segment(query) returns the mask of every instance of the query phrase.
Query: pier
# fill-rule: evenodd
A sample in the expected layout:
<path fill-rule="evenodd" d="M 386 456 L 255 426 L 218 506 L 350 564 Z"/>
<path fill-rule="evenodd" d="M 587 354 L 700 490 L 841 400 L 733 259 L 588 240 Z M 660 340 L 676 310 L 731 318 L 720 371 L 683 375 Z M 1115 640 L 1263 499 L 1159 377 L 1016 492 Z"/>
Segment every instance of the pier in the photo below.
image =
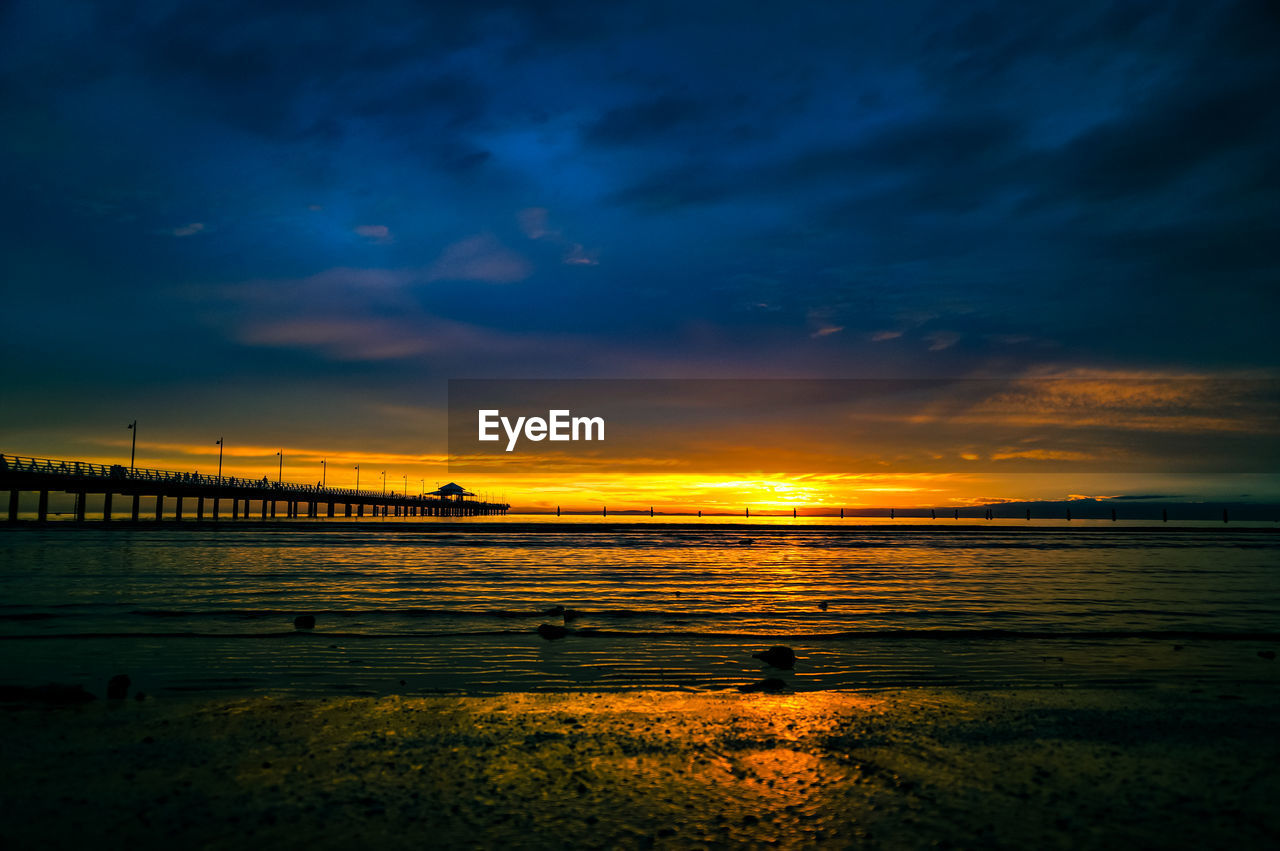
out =
<path fill-rule="evenodd" d="M 50 492 L 64 492 L 75 496 L 74 519 L 85 521 L 88 495 L 103 495 L 102 520 L 106 522 L 126 518 L 132 521 L 166 519 L 166 505 L 172 506 L 172 520 L 184 520 L 273 518 L 366 517 L 465 517 L 507 514 L 510 505 L 468 499 L 473 495 L 458 487 L 449 492 L 417 496 L 384 492 L 305 485 L 264 479 L 249 479 L 64 460 L 0 455 L 0 494 L 8 490 L 8 521 L 17 522 L 21 492 L 38 493 L 36 522 L 48 521 Z"/>

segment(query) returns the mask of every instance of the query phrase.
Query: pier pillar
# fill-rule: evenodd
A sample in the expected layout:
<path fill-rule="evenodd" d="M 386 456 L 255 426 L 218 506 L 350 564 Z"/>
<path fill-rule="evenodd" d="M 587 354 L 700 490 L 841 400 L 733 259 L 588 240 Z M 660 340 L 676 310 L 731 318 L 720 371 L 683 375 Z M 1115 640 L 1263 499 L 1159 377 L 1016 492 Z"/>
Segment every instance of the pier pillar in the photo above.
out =
<path fill-rule="evenodd" d="M 345 503 L 345 512 L 344 517 L 351 517 L 352 513 L 352 507 L 350 503 Z"/>
<path fill-rule="evenodd" d="M 205 497 L 201 496 L 197 498 L 197 506 L 196 513 L 197 521 L 203 521 L 205 504 Z"/>
<path fill-rule="evenodd" d="M 176 497 L 175 518 L 177 520 L 182 520 L 183 496 Z"/>
<path fill-rule="evenodd" d="M 75 493 L 75 519 L 78 521 L 84 521 L 85 517 L 85 504 L 87 495 L 83 492 Z"/>
<path fill-rule="evenodd" d="M 1162 509 L 1162 522 L 1168 522 L 1168 514 L 1167 509 Z"/>
<path fill-rule="evenodd" d="M 327 506 L 327 516 L 331 518 L 335 516 L 335 505 L 333 502 L 329 502 Z"/>
<path fill-rule="evenodd" d="M 357 506 L 357 517 L 364 517 L 364 506 L 363 502 Z"/>
<path fill-rule="evenodd" d="M 217 520 L 219 516 L 220 498 L 215 496 L 213 500 L 212 515 L 213 520 Z"/>
<path fill-rule="evenodd" d="M 139 520 L 140 512 L 140 494 L 134 493 L 132 497 L 131 520 L 135 522 Z"/>
<path fill-rule="evenodd" d="M 103 513 L 103 522 L 110 522 L 112 511 L 112 493 L 109 491 L 104 494 Z"/>
<path fill-rule="evenodd" d="M 270 503 L 270 507 L 269 512 L 271 518 L 274 519 L 276 516 L 276 502 L 273 498 Z"/>
<path fill-rule="evenodd" d="M 233 498 L 232 503 L 232 519 L 235 520 L 239 519 L 239 498 Z"/>
<path fill-rule="evenodd" d="M 268 510 L 267 500 L 263 499 L 261 503 L 260 519 L 266 520 L 267 516 Z"/>
<path fill-rule="evenodd" d="M 48 509 L 48 490 L 40 490 L 39 497 L 37 515 L 37 521 L 42 522 L 47 521 Z"/>
<path fill-rule="evenodd" d="M 162 520 L 163 516 L 163 507 L 164 499 L 163 495 L 156 495 L 155 514 L 155 519 L 158 521 Z"/>
<path fill-rule="evenodd" d="M 20 491 L 16 489 L 11 489 L 10 493 L 8 515 L 9 522 L 14 522 L 18 521 L 19 502 Z"/>

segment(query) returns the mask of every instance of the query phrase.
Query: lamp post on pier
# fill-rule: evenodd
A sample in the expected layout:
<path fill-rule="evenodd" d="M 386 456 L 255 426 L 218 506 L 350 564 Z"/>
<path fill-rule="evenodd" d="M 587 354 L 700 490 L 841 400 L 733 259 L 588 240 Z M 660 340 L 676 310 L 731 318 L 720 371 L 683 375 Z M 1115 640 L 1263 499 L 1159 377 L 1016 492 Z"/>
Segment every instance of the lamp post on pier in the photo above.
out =
<path fill-rule="evenodd" d="M 384 498 L 386 494 L 386 471 L 381 471 L 382 481 L 382 491 Z"/>
<path fill-rule="evenodd" d="M 278 476 L 277 483 L 282 485 L 282 478 L 283 460 L 282 449 L 276 453 L 280 458 L 278 470 Z"/>
<path fill-rule="evenodd" d="M 407 498 L 407 475 L 403 475 L 404 486 L 403 484 L 404 489 L 401 496 Z"/>
<path fill-rule="evenodd" d="M 136 447 L 137 421 L 136 419 L 127 426 L 127 427 L 132 433 L 130 470 L 135 467 Z"/>
<path fill-rule="evenodd" d="M 356 472 L 356 484 L 355 488 L 358 494 L 359 488 L 359 480 L 360 466 L 356 464 L 354 468 Z"/>
<path fill-rule="evenodd" d="M 322 465 L 322 480 L 321 487 L 324 488 L 327 481 L 327 459 L 322 459 L 321 463 Z"/>
<path fill-rule="evenodd" d="M 220 437 L 216 442 L 219 447 L 218 476 L 220 479 L 222 475 L 224 442 L 224 438 Z"/>

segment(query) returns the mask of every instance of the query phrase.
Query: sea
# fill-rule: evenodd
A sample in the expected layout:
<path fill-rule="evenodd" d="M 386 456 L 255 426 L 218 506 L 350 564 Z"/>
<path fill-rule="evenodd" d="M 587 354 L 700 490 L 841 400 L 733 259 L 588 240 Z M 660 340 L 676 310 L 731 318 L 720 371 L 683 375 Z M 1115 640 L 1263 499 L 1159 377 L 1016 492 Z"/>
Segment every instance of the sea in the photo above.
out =
<path fill-rule="evenodd" d="M 450 520 L 427 518 L 147 524 L 23 525 L 0 529 L 0 685 L 79 684 L 101 696 L 110 677 L 126 673 L 135 692 L 172 697 L 207 694 L 358 695 L 665 689 L 731 691 L 773 679 L 789 689 L 1174 687 L 1229 691 L 1280 679 L 1280 529 L 1274 524 L 963 521 L 901 522 L 608 518 L 509 517 Z M 795 651 L 794 668 L 773 667 L 754 655 L 781 644 Z"/>

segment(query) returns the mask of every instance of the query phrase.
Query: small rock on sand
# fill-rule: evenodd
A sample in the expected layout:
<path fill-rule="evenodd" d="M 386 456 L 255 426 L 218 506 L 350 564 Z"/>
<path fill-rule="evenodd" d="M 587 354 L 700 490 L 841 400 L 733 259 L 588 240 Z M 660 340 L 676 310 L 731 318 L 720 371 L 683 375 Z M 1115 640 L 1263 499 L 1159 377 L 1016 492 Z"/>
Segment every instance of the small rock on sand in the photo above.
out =
<path fill-rule="evenodd" d="M 302 615 L 295 617 L 293 623 L 296 629 L 313 629 L 316 624 L 316 619 L 314 615 Z"/>
<path fill-rule="evenodd" d="M 761 660 L 772 667 L 789 670 L 794 668 L 796 657 L 792 648 L 780 645 L 771 647 L 765 651 L 754 653 L 753 657 Z"/>
<path fill-rule="evenodd" d="M 538 635 L 547 640 L 554 640 L 562 638 L 568 634 L 568 630 L 563 626 L 543 623 L 536 630 Z"/>
<path fill-rule="evenodd" d="M 131 678 L 126 674 L 119 674 L 110 679 L 107 686 L 107 699 L 122 700 L 127 697 L 129 688 L 131 684 Z"/>

